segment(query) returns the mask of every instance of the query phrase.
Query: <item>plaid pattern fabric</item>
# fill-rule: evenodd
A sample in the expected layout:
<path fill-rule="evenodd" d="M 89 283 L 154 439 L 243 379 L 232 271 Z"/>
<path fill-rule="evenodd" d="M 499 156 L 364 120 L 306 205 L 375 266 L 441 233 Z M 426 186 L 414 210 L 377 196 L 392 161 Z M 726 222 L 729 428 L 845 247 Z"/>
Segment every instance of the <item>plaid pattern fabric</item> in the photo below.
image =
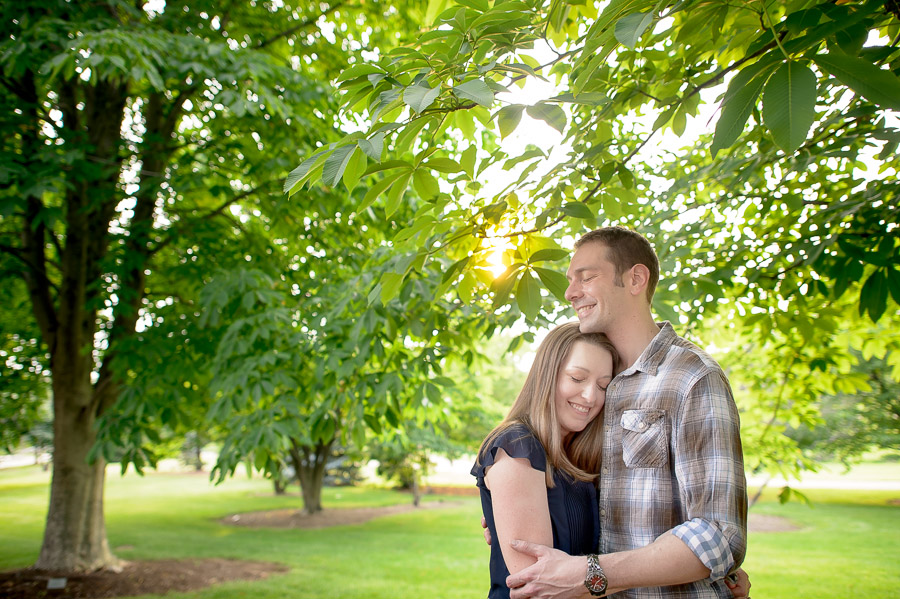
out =
<path fill-rule="evenodd" d="M 634 365 L 616 376 L 607 389 L 604 417 L 604 441 L 598 501 L 601 526 L 600 549 L 603 554 L 644 547 L 666 532 L 677 535 L 711 571 L 710 578 L 688 585 L 631 589 L 614 596 L 625 598 L 732 598 L 722 578 L 742 563 L 746 549 L 747 495 L 739 430 L 739 417 L 726 376 L 716 362 L 695 346 L 677 335 L 669 323 L 663 323 L 658 334 Z"/>

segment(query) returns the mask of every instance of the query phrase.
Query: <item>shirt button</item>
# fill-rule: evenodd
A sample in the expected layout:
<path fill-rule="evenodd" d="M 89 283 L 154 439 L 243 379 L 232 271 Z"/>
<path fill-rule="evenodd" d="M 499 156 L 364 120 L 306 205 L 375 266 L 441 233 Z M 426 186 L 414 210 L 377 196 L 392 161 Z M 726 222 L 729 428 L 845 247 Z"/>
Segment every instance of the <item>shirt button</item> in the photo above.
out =
<path fill-rule="evenodd" d="M 600 515 L 601 517 L 605 517 L 606 513 L 606 511 L 605 509 L 601 509 L 600 511 Z"/>
<path fill-rule="evenodd" d="M 639 424 L 639 428 L 642 429 L 642 430 L 646 428 L 646 426 L 647 426 L 645 422 L 640 422 Z"/>
<path fill-rule="evenodd" d="M 603 467 L 602 472 L 604 474 L 608 474 L 609 472 L 609 468 L 607 467 Z"/>

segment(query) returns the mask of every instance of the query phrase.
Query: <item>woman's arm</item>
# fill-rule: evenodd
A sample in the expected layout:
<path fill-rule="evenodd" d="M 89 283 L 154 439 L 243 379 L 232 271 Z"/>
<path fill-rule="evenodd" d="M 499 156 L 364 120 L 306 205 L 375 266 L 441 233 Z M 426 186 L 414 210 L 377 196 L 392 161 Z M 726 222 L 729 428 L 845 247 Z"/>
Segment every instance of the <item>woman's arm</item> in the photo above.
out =
<path fill-rule="evenodd" d="M 505 562 L 511 574 L 515 573 L 537 561 L 534 557 L 514 550 L 510 545 L 511 541 L 520 539 L 551 546 L 553 541 L 545 478 L 545 473 L 533 468 L 527 458 L 511 458 L 502 448 L 498 448 L 494 463 L 485 473 L 485 484 L 491 493 L 495 525 L 497 530 L 498 542 Z"/>

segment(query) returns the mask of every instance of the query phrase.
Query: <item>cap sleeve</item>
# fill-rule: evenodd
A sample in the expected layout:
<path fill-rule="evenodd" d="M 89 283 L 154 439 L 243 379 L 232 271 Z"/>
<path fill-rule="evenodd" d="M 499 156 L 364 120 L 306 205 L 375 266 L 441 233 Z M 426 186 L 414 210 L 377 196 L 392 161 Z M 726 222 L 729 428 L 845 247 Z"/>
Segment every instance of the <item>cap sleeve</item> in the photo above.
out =
<path fill-rule="evenodd" d="M 483 453 L 480 463 L 476 462 L 472 469 L 471 474 L 476 477 L 483 478 L 487 469 L 495 463 L 497 451 L 501 447 L 510 457 L 528 459 L 532 468 L 542 472 L 546 472 L 546 454 L 542 445 L 529 428 L 522 424 L 516 424 L 508 428 L 495 437 Z"/>

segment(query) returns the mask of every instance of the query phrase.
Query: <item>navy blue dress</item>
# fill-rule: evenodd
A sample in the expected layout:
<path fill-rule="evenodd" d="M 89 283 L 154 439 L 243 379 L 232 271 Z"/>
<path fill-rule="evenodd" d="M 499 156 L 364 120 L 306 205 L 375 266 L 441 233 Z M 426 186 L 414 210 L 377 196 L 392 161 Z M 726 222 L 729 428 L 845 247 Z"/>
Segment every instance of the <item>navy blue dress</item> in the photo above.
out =
<path fill-rule="evenodd" d="M 596 488 L 593 483 L 576 481 L 558 470 L 554 470 L 555 487 L 547 490 L 548 501 L 553 535 L 553 547 L 572 555 L 584 555 L 597 552 L 600 529 Z M 491 546 L 490 567 L 491 588 L 487 596 L 491 599 L 509 599 L 510 591 L 504 581 L 510 575 L 499 546 L 494 517 L 491 495 L 484 482 L 485 469 L 494 464 L 497 448 L 502 448 L 511 457 L 528 459 L 534 469 L 546 473 L 547 461 L 546 453 L 540 442 L 525 425 L 518 424 L 512 426 L 499 435 L 484 452 L 482 463 L 474 465 L 470 473 L 476 477 L 486 523 L 494 541 Z"/>

